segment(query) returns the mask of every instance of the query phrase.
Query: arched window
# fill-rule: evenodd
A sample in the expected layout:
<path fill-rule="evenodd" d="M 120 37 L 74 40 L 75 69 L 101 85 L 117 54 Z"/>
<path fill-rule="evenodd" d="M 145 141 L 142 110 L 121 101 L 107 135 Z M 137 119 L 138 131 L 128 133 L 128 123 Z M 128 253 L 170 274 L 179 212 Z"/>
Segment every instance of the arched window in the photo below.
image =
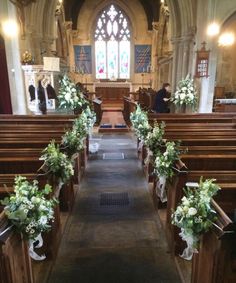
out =
<path fill-rule="evenodd" d="M 115 5 L 111 5 L 101 13 L 98 17 L 94 35 L 95 39 L 95 49 L 96 71 L 96 78 L 101 79 L 118 79 L 116 78 L 126 79 L 130 78 L 130 34 L 129 23 L 128 19 L 121 9 Z"/>

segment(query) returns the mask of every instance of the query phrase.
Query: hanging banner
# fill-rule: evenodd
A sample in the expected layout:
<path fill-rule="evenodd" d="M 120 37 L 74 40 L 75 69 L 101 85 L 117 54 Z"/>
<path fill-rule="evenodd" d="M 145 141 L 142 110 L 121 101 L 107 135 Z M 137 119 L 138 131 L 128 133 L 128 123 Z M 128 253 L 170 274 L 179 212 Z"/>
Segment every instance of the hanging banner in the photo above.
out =
<path fill-rule="evenodd" d="M 76 45 L 74 46 L 75 64 L 75 71 L 82 74 L 92 74 L 92 65 L 91 50 L 91 46 L 87 45 Z"/>
<path fill-rule="evenodd" d="M 151 45 L 135 45 L 135 73 L 149 73 L 151 68 Z"/>
<path fill-rule="evenodd" d="M 197 78 L 208 77 L 208 73 L 209 61 L 210 51 L 208 50 L 206 50 L 206 42 L 203 42 L 202 44 L 202 48 L 196 52 L 197 54 L 196 62 L 196 66 L 195 77 Z"/>

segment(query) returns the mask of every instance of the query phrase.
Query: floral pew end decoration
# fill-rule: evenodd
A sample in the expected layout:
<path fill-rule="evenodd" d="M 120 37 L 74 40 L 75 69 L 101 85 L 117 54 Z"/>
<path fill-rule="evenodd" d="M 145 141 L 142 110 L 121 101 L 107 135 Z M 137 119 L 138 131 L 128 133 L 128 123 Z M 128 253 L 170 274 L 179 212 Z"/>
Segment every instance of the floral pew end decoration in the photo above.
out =
<path fill-rule="evenodd" d="M 32 259 L 40 261 L 43 260 L 47 257 L 44 255 L 39 256 L 34 250 L 34 248 L 39 248 L 43 246 L 43 240 L 41 234 L 43 232 L 49 231 L 51 228 L 51 221 L 54 221 L 54 206 L 58 203 L 55 198 L 49 199 L 45 197 L 51 193 L 51 186 L 47 184 L 44 189 L 39 189 L 37 180 L 33 180 L 32 184 L 27 181 L 25 177 L 17 176 L 15 179 L 15 183 L 14 188 L 15 194 L 13 194 L 1 201 L 1 204 L 5 206 L 4 209 L 5 213 L 9 220 L 15 230 L 23 235 L 23 238 L 29 241 L 29 253 Z"/>
<path fill-rule="evenodd" d="M 59 108 L 62 108 L 75 111 L 74 112 L 74 114 L 79 114 L 80 111 L 82 111 L 83 107 L 88 104 L 88 103 L 84 97 L 83 93 L 76 88 L 76 86 L 67 75 L 64 75 L 59 81 L 60 85 L 58 98 L 59 104 Z"/>
<path fill-rule="evenodd" d="M 180 107 L 186 108 L 186 106 L 191 106 L 192 110 L 195 110 L 197 105 L 197 94 L 196 87 L 195 87 L 193 79 L 190 78 L 190 75 L 187 75 L 187 77 L 179 82 L 178 85 L 177 90 L 173 95 L 171 99 L 172 102 L 180 108 L 182 108 Z"/>
<path fill-rule="evenodd" d="M 94 125 L 96 121 L 96 113 L 93 111 L 91 109 L 88 105 L 87 108 L 83 110 L 82 114 L 80 115 L 86 119 L 87 129 L 89 135 L 91 135 L 92 134 L 92 130 Z"/>
<path fill-rule="evenodd" d="M 158 177 L 158 181 L 156 184 L 156 192 L 162 203 L 167 202 L 166 185 L 167 180 L 171 180 L 171 179 L 174 175 L 175 170 L 173 169 L 176 167 L 176 163 L 179 162 L 183 164 L 180 160 L 180 156 L 184 151 L 179 149 L 180 144 L 180 140 L 179 142 L 166 142 L 164 148 L 165 146 L 165 151 L 163 151 L 159 150 L 155 152 L 154 169 L 154 174 Z"/>
<path fill-rule="evenodd" d="M 160 150 L 162 148 L 165 146 L 165 142 L 166 142 L 163 138 L 165 131 L 165 124 L 163 121 L 160 125 L 157 123 L 155 123 L 153 128 L 150 128 L 150 130 L 147 135 L 145 141 L 144 139 L 144 144 L 148 149 L 148 153 L 145 162 L 146 165 L 150 163 L 151 161 L 153 164 L 153 156 L 155 156 Z"/>
<path fill-rule="evenodd" d="M 186 241 L 187 246 L 183 252 L 181 257 L 187 260 L 192 260 L 193 253 L 197 253 L 197 249 L 200 241 L 200 236 L 210 230 L 213 225 L 215 225 L 214 222 L 217 218 L 216 213 L 211 206 L 211 200 L 213 196 L 217 193 L 220 188 L 217 184 L 213 183 L 216 180 L 212 179 L 208 179 L 204 181 L 201 176 L 200 182 L 198 187 L 193 188 L 188 187 L 184 189 L 185 195 L 182 199 L 180 204 L 172 215 L 172 223 L 181 229 L 180 235 L 183 240 Z"/>
<path fill-rule="evenodd" d="M 148 120 L 148 116 L 146 112 L 142 111 L 140 105 L 137 105 L 136 111 L 130 114 L 130 119 L 134 130 L 137 137 L 140 141 L 139 146 L 139 150 L 141 149 L 144 144 L 144 142 L 146 139 L 148 134 L 151 130 L 151 126 L 149 124 Z"/>
<path fill-rule="evenodd" d="M 85 148 L 85 144 L 84 142 L 87 136 L 87 134 L 91 131 L 96 120 L 96 114 L 92 111 L 91 111 L 90 107 L 87 107 L 82 113 L 79 118 L 75 119 L 75 120 L 73 124 L 72 130 L 67 131 L 62 137 L 61 145 L 61 149 L 65 152 L 68 157 L 73 160 L 77 157 L 78 153 Z"/>
<path fill-rule="evenodd" d="M 43 154 L 39 159 L 44 161 L 44 163 L 38 171 L 42 170 L 46 173 L 45 174 L 56 178 L 57 182 L 57 187 L 55 191 L 55 196 L 58 197 L 62 186 L 67 183 L 74 174 L 74 170 L 73 167 L 72 162 L 67 156 L 67 155 L 61 152 L 60 151 L 59 145 L 56 145 L 54 140 L 53 139 L 49 145 L 43 150 Z"/>

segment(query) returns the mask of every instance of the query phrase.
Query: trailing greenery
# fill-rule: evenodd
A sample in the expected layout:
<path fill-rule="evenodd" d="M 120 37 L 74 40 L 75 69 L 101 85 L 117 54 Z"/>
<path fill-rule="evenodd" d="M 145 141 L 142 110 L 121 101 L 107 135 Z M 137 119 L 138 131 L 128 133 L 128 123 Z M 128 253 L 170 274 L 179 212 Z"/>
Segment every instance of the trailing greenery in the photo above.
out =
<path fill-rule="evenodd" d="M 215 179 L 207 179 L 204 182 L 202 176 L 198 188 L 188 188 L 184 189 L 185 195 L 181 200 L 181 202 L 175 211 L 172 215 L 172 223 L 178 227 L 182 229 L 182 238 L 192 238 L 192 247 L 197 249 L 200 235 L 208 231 L 212 227 L 213 223 L 216 219 L 216 212 L 212 209 L 211 204 L 211 198 L 221 189 L 218 185 L 214 183 Z"/>
<path fill-rule="evenodd" d="M 53 175 L 57 177 L 61 182 L 65 184 L 70 178 L 74 173 L 72 162 L 67 156 L 67 155 L 61 152 L 60 153 L 60 149 L 58 145 L 56 145 L 54 140 L 53 139 L 43 151 L 43 155 L 40 158 L 40 160 L 44 160 L 44 164 L 48 173 Z"/>
<path fill-rule="evenodd" d="M 25 177 L 19 176 L 15 178 L 15 183 L 14 188 L 15 194 L 13 194 L 1 201 L 1 204 L 5 206 L 4 209 L 6 215 L 16 230 L 18 232 L 23 234 L 24 238 L 29 239 L 34 239 L 42 232 L 50 230 L 51 226 L 50 222 L 54 220 L 54 207 L 58 202 L 53 198 L 49 200 L 45 198 L 51 191 L 51 186 L 47 184 L 44 189 L 39 189 L 37 180 L 35 180 L 31 183 L 28 182 Z"/>

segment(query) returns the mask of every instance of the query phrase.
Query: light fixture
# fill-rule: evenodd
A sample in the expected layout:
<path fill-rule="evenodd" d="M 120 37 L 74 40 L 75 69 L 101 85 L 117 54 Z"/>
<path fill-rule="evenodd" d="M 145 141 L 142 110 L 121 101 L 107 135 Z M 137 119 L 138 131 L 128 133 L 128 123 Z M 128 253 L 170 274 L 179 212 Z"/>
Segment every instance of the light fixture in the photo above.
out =
<path fill-rule="evenodd" d="M 16 21 L 12 20 L 7 20 L 2 23 L 2 28 L 5 35 L 9 37 L 13 37 L 17 36 L 19 31 L 18 24 L 17 25 Z"/>
<path fill-rule="evenodd" d="M 235 42 L 235 37 L 234 33 L 230 32 L 226 32 L 222 34 L 221 34 L 219 38 L 218 42 L 220 46 L 230 46 L 234 44 Z"/>
<path fill-rule="evenodd" d="M 218 35 L 220 31 L 220 27 L 219 24 L 218 24 L 215 22 L 214 22 L 210 24 L 209 25 L 207 28 L 207 35 L 210 36 L 214 36 Z"/>
<path fill-rule="evenodd" d="M 165 2 L 165 0 L 161 0 L 161 3 L 164 4 Z"/>

